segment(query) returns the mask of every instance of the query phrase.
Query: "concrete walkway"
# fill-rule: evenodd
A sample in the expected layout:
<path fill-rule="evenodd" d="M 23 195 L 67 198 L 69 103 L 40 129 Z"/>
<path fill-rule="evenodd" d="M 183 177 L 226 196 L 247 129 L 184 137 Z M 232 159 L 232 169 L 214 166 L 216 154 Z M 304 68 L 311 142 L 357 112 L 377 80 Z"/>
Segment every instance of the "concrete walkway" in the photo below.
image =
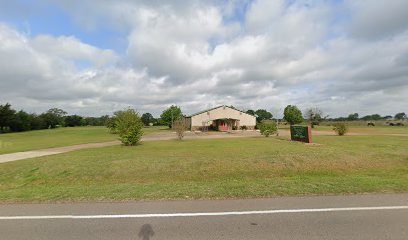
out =
<path fill-rule="evenodd" d="M 69 146 L 45 149 L 5 154 L 0 155 L 0 164 L 2 163 L 38 157 L 52 155 L 74 151 L 78 150 L 96 148 L 100 148 L 122 144 L 120 141 L 109 141 L 111 142 L 96 143 L 92 143 Z M 255 137 L 261 137 L 259 131 L 234 131 L 230 133 L 226 132 L 186 132 L 184 139 L 188 140 L 195 139 L 209 139 L 232 138 Z M 175 140 L 177 139 L 175 132 L 165 131 L 167 132 L 160 132 L 152 133 L 143 137 L 141 141 L 152 141 Z M 408 134 L 363 134 L 349 133 L 348 136 L 372 136 L 377 135 L 400 136 L 408 136 Z M 326 136 L 335 135 L 333 131 L 313 131 L 313 136 Z M 289 130 L 283 129 L 285 130 L 279 130 L 279 136 L 287 137 L 291 136 Z"/>
<path fill-rule="evenodd" d="M 69 146 L 52 148 L 37 150 L 5 154 L 0 155 L 0 163 L 4 163 L 14 161 L 27 159 L 32 158 L 52 155 L 64 153 L 78 150 L 87 149 L 108 147 L 110 146 L 119 145 L 122 143 L 119 141 L 110 141 L 111 142 L 81 144 Z M 245 131 L 247 132 L 225 133 L 214 132 L 206 133 L 197 133 L 191 132 L 187 132 L 184 139 L 207 139 L 228 138 L 247 137 L 251 137 L 260 136 L 259 132 L 255 131 Z M 141 141 L 154 141 L 173 140 L 177 139 L 175 133 L 169 132 L 165 132 L 163 133 L 154 133 L 143 137 Z"/>
<path fill-rule="evenodd" d="M 68 152 L 84 149 L 94 148 L 98 148 L 116 145 L 120 144 L 120 142 L 118 141 L 110 141 L 112 142 L 97 143 L 83 144 L 64 147 L 53 148 L 38 150 L 29 151 L 6 154 L 4 154 L 0 155 L 0 163 L 2 163 L 19 160 L 38 157 L 58 154 Z"/>

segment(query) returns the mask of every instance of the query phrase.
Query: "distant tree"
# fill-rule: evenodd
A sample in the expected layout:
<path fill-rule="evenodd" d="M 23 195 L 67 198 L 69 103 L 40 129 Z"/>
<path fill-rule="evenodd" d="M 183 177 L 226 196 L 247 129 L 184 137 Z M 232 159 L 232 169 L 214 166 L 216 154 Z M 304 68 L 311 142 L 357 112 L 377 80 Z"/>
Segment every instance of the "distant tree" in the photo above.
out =
<path fill-rule="evenodd" d="M 349 114 L 347 118 L 348 121 L 354 121 L 359 119 L 359 114 L 357 113 L 352 113 L 354 114 Z"/>
<path fill-rule="evenodd" d="M 110 133 L 115 134 L 117 133 L 117 130 L 116 125 L 117 127 L 116 121 L 117 117 L 116 116 L 112 116 L 114 117 L 111 117 L 107 120 L 106 127 L 109 129 Z"/>
<path fill-rule="evenodd" d="M 153 118 L 152 114 L 148 113 L 144 113 L 143 115 L 142 113 L 141 119 L 145 126 L 148 126 L 149 124 L 154 122 L 154 116 Z"/>
<path fill-rule="evenodd" d="M 302 112 L 294 105 L 288 105 L 284 110 L 284 119 L 291 125 L 292 125 L 304 122 L 303 121 Z"/>
<path fill-rule="evenodd" d="M 58 108 L 52 108 L 47 111 L 47 112 L 40 115 L 44 120 L 45 124 L 49 127 L 47 128 L 54 128 L 59 125 L 63 125 L 64 123 L 64 116 L 68 113 L 63 110 Z"/>
<path fill-rule="evenodd" d="M 397 113 L 394 117 L 395 120 L 402 120 L 407 119 L 407 115 L 403 112 L 399 113 Z"/>
<path fill-rule="evenodd" d="M 143 129 L 143 123 L 139 115 L 135 110 L 131 109 L 126 109 L 126 110 L 118 112 L 118 114 L 116 117 L 116 129 L 119 134 L 119 138 L 124 145 L 128 146 L 132 146 L 137 144 L 140 140 L 143 134 L 142 127 Z"/>
<path fill-rule="evenodd" d="M 172 127 L 173 122 L 183 116 L 181 111 L 180 107 L 173 105 L 168 108 L 164 110 L 160 116 L 161 117 L 161 121 L 166 124 L 170 127 Z"/>
<path fill-rule="evenodd" d="M 106 126 L 109 119 L 109 115 L 104 115 L 100 117 L 85 117 L 84 116 L 83 125 L 90 126 Z"/>
<path fill-rule="evenodd" d="M 314 128 L 315 125 L 319 125 L 325 118 L 323 115 L 323 111 L 317 108 L 308 108 L 305 113 L 305 117 L 309 122 L 312 128 Z"/>
<path fill-rule="evenodd" d="M 373 121 L 377 121 L 382 119 L 381 115 L 377 114 L 373 114 L 371 115 L 367 115 L 361 118 L 363 120 L 368 121 L 372 120 Z"/>
<path fill-rule="evenodd" d="M 16 111 L 12 109 L 10 104 L 8 103 L 4 104 L 6 105 L 0 105 L 0 133 L 5 131 L 6 126 L 8 128 L 13 120 L 14 116 L 14 115 L 16 112 Z"/>
<path fill-rule="evenodd" d="M 97 126 L 106 126 L 107 122 L 109 119 L 109 115 L 104 115 L 100 117 L 99 118 L 99 122 Z"/>
<path fill-rule="evenodd" d="M 39 116 L 35 114 L 30 114 L 31 130 L 33 130 L 46 129 L 47 127 L 46 122 L 45 124 L 44 119 Z"/>
<path fill-rule="evenodd" d="M 83 120 L 83 125 L 88 126 L 101 126 L 105 124 L 100 124 L 100 122 L 98 118 L 96 117 L 84 117 Z M 68 125 L 67 120 L 67 116 L 65 120 L 65 125 Z"/>
<path fill-rule="evenodd" d="M 372 120 L 381 120 L 382 118 L 383 117 L 379 114 L 373 114 L 372 116 Z"/>
<path fill-rule="evenodd" d="M 268 120 L 272 118 L 273 116 L 272 114 L 264 109 L 258 109 L 255 113 L 257 117 L 256 118 L 257 122 L 259 123 L 263 121 L 264 120 Z"/>
<path fill-rule="evenodd" d="M 255 111 L 251 109 L 250 109 L 246 111 L 246 113 L 251 115 L 254 116 L 256 115 Z"/>
<path fill-rule="evenodd" d="M 333 118 L 327 119 L 330 121 L 348 121 L 348 118 L 346 117 L 336 117 L 338 118 Z"/>
<path fill-rule="evenodd" d="M 70 115 L 65 117 L 65 126 L 70 127 L 81 126 L 85 125 L 85 121 L 84 121 L 83 117 L 82 117 L 78 115 Z"/>
<path fill-rule="evenodd" d="M 12 121 L 11 121 L 9 126 L 11 131 L 14 132 L 18 132 L 27 131 L 31 130 L 31 122 L 30 115 L 22 110 L 14 114 Z"/>

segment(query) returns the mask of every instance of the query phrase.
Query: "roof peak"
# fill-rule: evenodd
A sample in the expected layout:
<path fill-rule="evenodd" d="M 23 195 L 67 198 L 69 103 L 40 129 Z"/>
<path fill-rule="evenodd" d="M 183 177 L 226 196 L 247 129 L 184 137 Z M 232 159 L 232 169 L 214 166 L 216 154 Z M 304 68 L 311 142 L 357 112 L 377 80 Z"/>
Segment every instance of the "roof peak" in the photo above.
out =
<path fill-rule="evenodd" d="M 221 107 L 227 107 L 234 110 L 247 114 L 247 113 L 234 107 L 235 106 L 220 105 L 209 109 L 203 110 L 199 112 L 189 115 L 188 117 L 192 117 L 200 114 L 206 112 L 217 109 Z"/>

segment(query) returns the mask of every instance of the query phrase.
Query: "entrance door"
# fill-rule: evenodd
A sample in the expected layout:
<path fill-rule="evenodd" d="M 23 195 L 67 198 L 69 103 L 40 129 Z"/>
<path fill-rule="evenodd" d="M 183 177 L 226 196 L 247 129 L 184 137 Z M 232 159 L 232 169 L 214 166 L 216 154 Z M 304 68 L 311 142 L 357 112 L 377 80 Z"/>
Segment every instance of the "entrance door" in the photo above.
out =
<path fill-rule="evenodd" d="M 228 125 L 226 121 L 220 120 L 218 126 L 218 130 L 221 131 L 228 131 Z"/>

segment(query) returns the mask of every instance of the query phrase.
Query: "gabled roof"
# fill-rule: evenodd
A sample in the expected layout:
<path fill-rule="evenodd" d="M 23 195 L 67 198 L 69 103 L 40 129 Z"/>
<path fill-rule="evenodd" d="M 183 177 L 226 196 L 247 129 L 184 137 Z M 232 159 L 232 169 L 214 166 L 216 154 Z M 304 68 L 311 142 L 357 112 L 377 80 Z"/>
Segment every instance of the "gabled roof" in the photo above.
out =
<path fill-rule="evenodd" d="M 217 109 L 223 107 L 225 107 L 238 111 L 251 116 L 256 117 L 245 112 L 240 110 L 233 107 L 231 107 L 226 105 L 222 105 L 220 106 L 219 106 L 209 109 L 198 112 L 188 116 L 186 117 L 192 117 L 203 113 Z"/>

